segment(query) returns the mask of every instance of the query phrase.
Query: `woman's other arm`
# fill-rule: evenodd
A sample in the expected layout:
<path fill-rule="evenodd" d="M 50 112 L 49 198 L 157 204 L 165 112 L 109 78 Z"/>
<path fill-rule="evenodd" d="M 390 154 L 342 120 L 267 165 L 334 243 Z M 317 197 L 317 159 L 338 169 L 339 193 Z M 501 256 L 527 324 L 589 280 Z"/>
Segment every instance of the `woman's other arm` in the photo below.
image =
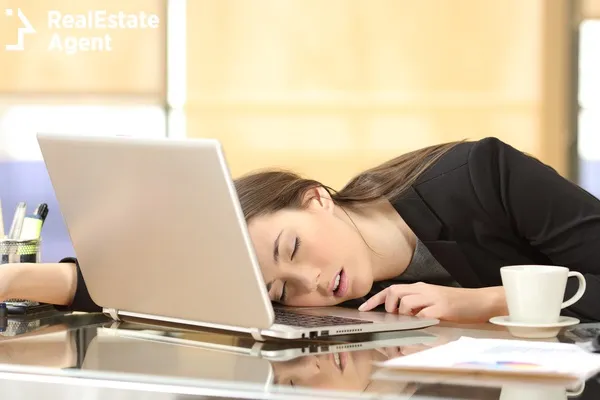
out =
<path fill-rule="evenodd" d="M 77 284 L 77 278 L 76 265 L 71 263 L 24 263 L 20 264 L 7 264 L 2 266 L 0 270 L 0 293 L 2 300 L 13 298 L 26 299 L 33 301 L 58 305 L 70 305 L 75 295 Z"/>
<path fill-rule="evenodd" d="M 0 301 L 12 298 L 26 299 L 38 302 L 56 305 L 65 310 L 94 312 L 102 310 L 91 299 L 88 293 L 87 288 L 75 259 L 70 258 L 58 263 L 31 263 L 9 264 L 0 266 Z"/>

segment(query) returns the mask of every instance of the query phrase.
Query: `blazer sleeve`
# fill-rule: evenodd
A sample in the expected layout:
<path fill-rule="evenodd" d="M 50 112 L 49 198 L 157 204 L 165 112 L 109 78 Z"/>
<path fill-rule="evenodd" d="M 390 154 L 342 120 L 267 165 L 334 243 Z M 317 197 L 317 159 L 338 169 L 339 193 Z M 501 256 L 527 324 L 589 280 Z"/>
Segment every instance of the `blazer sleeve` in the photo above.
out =
<path fill-rule="evenodd" d="M 560 265 L 581 273 L 585 276 L 587 288 L 583 297 L 565 311 L 587 320 L 600 321 L 600 200 L 570 181 L 562 177 L 550 167 L 495 138 L 488 138 L 477 142 L 471 150 L 469 157 L 469 171 L 474 190 L 483 208 L 496 223 L 503 225 L 530 246 L 547 257 L 555 265 Z M 569 279 L 565 296 L 570 297 L 575 293 L 578 287 L 577 279 Z"/>
<path fill-rule="evenodd" d="M 102 311 L 102 308 L 94 303 L 90 296 L 78 263 L 77 258 L 66 258 L 59 261 L 62 263 L 73 263 L 76 265 L 77 277 L 77 285 L 75 294 L 72 303 L 67 306 L 57 306 L 56 308 L 60 310 L 71 311 L 96 312 Z"/>

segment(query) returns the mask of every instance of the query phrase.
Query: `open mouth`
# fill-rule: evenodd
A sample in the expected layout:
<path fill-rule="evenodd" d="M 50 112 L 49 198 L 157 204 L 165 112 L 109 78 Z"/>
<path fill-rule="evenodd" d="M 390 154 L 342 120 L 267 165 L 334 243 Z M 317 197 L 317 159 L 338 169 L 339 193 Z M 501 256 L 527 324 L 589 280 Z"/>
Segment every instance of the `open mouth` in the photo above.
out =
<path fill-rule="evenodd" d="M 333 292 L 334 296 L 338 297 L 342 297 L 346 295 L 348 290 L 348 279 L 347 275 L 344 270 L 343 268 L 338 274 L 335 279 L 333 287 Z"/>
<path fill-rule="evenodd" d="M 335 281 L 333 290 L 335 291 L 339 288 L 339 284 L 341 279 L 341 273 L 337 275 Z"/>
<path fill-rule="evenodd" d="M 346 353 L 334 353 L 332 358 L 335 365 L 338 369 L 339 371 L 343 372 L 346 367 L 347 363 L 348 354 Z"/>

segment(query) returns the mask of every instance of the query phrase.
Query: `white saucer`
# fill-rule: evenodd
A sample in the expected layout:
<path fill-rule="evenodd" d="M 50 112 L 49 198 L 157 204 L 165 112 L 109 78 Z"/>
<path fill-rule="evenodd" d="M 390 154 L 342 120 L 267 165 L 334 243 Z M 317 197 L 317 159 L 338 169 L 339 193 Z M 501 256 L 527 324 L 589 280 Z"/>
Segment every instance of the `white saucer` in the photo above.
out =
<path fill-rule="evenodd" d="M 560 316 L 558 321 L 556 323 L 534 324 L 522 323 L 510 321 L 509 316 L 500 316 L 489 319 L 490 322 L 496 325 L 505 326 L 513 336 L 524 338 L 551 338 L 556 336 L 562 328 L 578 324 L 580 320 L 576 318 L 564 316 Z"/>

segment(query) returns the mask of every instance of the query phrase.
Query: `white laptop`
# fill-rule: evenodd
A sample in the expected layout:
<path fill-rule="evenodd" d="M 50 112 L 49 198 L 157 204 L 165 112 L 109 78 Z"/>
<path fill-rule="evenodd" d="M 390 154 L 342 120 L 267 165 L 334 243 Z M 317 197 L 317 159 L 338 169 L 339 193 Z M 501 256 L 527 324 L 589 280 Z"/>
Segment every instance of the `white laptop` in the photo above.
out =
<path fill-rule="evenodd" d="M 38 142 L 91 297 L 111 317 L 117 321 L 127 317 L 250 333 L 257 341 L 269 337 L 294 339 L 373 332 L 416 329 L 438 324 L 438 320 L 378 312 L 365 312 L 339 307 L 293 309 L 273 307 L 268 296 L 232 180 L 219 141 L 210 139 L 184 139 L 82 136 L 77 135 L 38 134 Z"/>

